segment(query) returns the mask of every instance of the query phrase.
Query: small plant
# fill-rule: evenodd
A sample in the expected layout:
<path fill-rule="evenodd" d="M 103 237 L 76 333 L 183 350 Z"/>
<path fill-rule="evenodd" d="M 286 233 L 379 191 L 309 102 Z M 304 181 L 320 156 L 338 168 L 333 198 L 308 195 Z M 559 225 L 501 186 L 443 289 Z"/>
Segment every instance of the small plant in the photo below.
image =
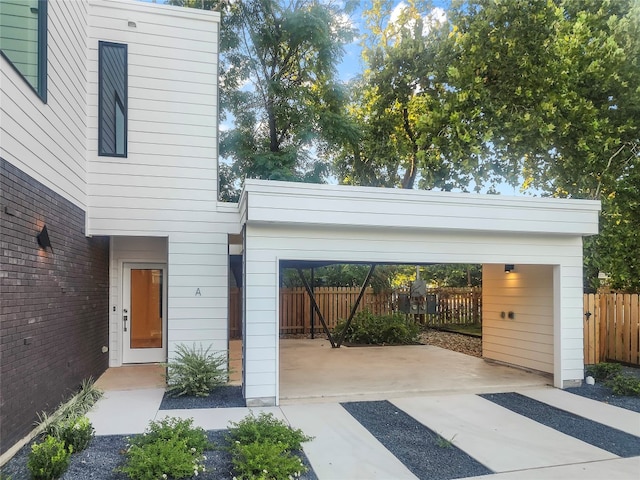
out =
<path fill-rule="evenodd" d="M 270 413 L 261 413 L 257 418 L 252 414 L 246 417 L 239 422 L 230 424 L 229 433 L 227 437 L 234 467 L 235 477 L 239 480 L 256 479 L 260 480 L 285 479 L 296 477 L 308 470 L 298 456 L 290 452 L 302 449 L 301 444 L 312 439 L 299 429 L 293 429 Z"/>
<path fill-rule="evenodd" d="M 90 421 L 86 416 L 81 416 L 83 417 L 68 419 L 64 422 L 60 422 L 59 434 L 58 439 L 64 441 L 66 445 L 72 447 L 73 452 L 79 452 L 85 449 L 89 444 L 94 435 L 95 431 Z"/>
<path fill-rule="evenodd" d="M 640 379 L 630 375 L 619 374 L 605 382 L 606 386 L 610 387 L 615 395 L 628 396 L 635 396 L 640 397 Z"/>
<path fill-rule="evenodd" d="M 193 419 L 184 419 L 168 417 L 161 420 L 151 422 L 143 434 L 129 438 L 129 444 L 141 447 L 148 444 L 160 442 L 176 438 L 184 441 L 189 450 L 194 449 L 196 453 L 201 454 L 205 450 L 211 447 L 211 445 L 207 438 L 206 433 L 202 428 L 193 426 Z"/>
<path fill-rule="evenodd" d="M 248 444 L 256 442 L 279 443 L 283 445 L 286 450 L 300 450 L 302 443 L 309 441 L 312 437 L 307 436 L 299 429 L 294 429 L 282 421 L 278 419 L 271 413 L 263 413 L 256 417 L 252 414 L 237 422 L 231 422 L 229 429 L 228 440 L 232 443 Z"/>
<path fill-rule="evenodd" d="M 206 436 L 206 432 L 201 428 L 193 426 L 193 419 L 166 418 L 162 420 L 151 422 L 143 434 L 129 438 L 129 445 L 125 454 L 127 458 L 124 466 L 117 469 L 134 480 L 154 480 L 160 478 L 188 478 L 206 470 L 202 463 L 205 458 L 203 454 L 204 450 L 212 447 Z"/>
<path fill-rule="evenodd" d="M 173 478 L 177 479 L 188 478 L 198 474 L 205 469 L 201 464 L 202 456 L 188 448 L 185 440 L 175 437 L 170 439 L 148 443 L 141 446 L 132 445 L 128 451 L 126 464 L 118 470 L 134 480 L 153 480 L 167 478 Z"/>
<path fill-rule="evenodd" d="M 344 334 L 344 340 L 350 343 L 379 345 L 388 344 L 413 344 L 418 343 L 419 338 L 420 328 L 415 322 L 401 314 L 379 315 L 375 315 L 367 311 L 357 313 L 347 329 L 345 320 L 338 322 L 333 332 L 335 336 L 340 336 Z"/>
<path fill-rule="evenodd" d="M 440 448 L 444 448 L 448 449 L 453 447 L 453 443 L 456 436 L 455 434 L 451 439 L 447 439 L 443 437 L 439 434 L 436 439 L 437 446 Z"/>
<path fill-rule="evenodd" d="M 167 374 L 168 394 L 174 396 L 208 396 L 213 389 L 227 382 L 227 360 L 225 355 L 210 353 L 210 347 L 205 350 L 201 347 L 197 350 L 194 344 L 191 348 L 181 344 L 176 347 L 176 358 L 167 364 L 168 369 Z"/>
<path fill-rule="evenodd" d="M 31 451 L 28 458 L 27 467 L 31 474 L 33 480 L 54 480 L 59 478 L 67 469 L 70 463 L 70 456 L 73 451 L 72 447 L 66 446 L 64 442 L 52 436 L 47 436 L 44 441 L 32 445 Z"/>
<path fill-rule="evenodd" d="M 604 362 L 589 366 L 586 370 L 586 374 L 591 376 L 595 379 L 599 381 L 607 380 L 612 378 L 618 374 L 622 371 L 622 366 L 617 363 L 613 363 Z"/>
<path fill-rule="evenodd" d="M 232 451 L 232 461 L 234 469 L 234 477 L 238 480 L 272 480 L 287 479 L 297 477 L 308 470 L 299 457 L 289 452 L 282 443 L 255 442 L 247 444 L 238 444 Z"/>

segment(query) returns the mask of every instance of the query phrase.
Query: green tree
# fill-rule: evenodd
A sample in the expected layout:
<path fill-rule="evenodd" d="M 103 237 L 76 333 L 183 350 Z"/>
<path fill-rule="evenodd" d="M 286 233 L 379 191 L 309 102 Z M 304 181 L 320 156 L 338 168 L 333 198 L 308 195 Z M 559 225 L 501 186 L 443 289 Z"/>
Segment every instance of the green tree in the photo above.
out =
<path fill-rule="evenodd" d="M 229 94 L 229 111 L 234 119 L 234 127 L 221 135 L 221 155 L 233 158 L 233 172 L 241 179 L 246 177 L 270 179 L 320 181 L 326 173 L 326 165 L 316 159 L 315 151 L 332 141 L 331 132 L 342 113 L 342 97 L 336 77 L 336 67 L 342 57 L 344 44 L 352 38 L 353 32 L 341 9 L 334 5 L 310 0 L 293 0 L 289 2 L 277 2 L 270 0 L 255 0 L 237 3 L 234 14 L 237 19 L 239 43 L 224 54 L 233 60 L 230 72 L 247 83 Z"/>
<path fill-rule="evenodd" d="M 598 269 L 611 274 L 615 287 L 638 288 L 638 259 L 640 255 L 640 243 L 632 231 L 637 224 L 637 186 L 640 155 L 640 4 L 631 0 L 565 1 L 519 1 L 507 2 L 479 0 L 457 4 L 450 12 L 451 35 L 445 49 L 450 60 L 447 82 L 452 93 L 453 109 L 474 136 L 491 144 L 493 160 L 501 173 L 512 172 L 511 178 L 524 177 L 524 188 L 534 187 L 554 196 L 597 199 L 603 201 L 600 238 L 586 241 L 587 284 L 592 284 Z"/>

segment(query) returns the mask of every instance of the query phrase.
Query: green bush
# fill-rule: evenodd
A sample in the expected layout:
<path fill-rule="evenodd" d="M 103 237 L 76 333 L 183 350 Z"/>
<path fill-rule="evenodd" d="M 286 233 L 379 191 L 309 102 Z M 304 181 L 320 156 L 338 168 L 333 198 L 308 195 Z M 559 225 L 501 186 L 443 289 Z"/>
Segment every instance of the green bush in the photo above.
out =
<path fill-rule="evenodd" d="M 311 440 L 311 437 L 306 436 L 300 429 L 293 429 L 285 423 L 277 418 L 272 414 L 263 412 L 257 418 L 252 414 L 237 422 L 231 422 L 229 429 L 228 439 L 233 446 L 239 444 L 246 445 L 257 442 L 280 444 L 284 446 L 285 450 L 300 450 L 302 443 Z"/>
<path fill-rule="evenodd" d="M 199 455 L 212 446 L 208 440 L 204 429 L 193 426 L 193 419 L 184 419 L 168 417 L 158 421 L 152 421 L 143 434 L 128 438 L 130 445 L 140 447 L 150 444 L 177 439 L 184 441 L 187 449 Z"/>
<path fill-rule="evenodd" d="M 254 442 L 247 444 L 236 444 L 232 451 L 232 461 L 234 469 L 234 477 L 238 480 L 277 480 L 298 477 L 307 470 L 299 457 L 289 452 L 282 443 Z"/>
<path fill-rule="evenodd" d="M 119 470 L 134 480 L 151 480 L 161 478 L 188 478 L 205 470 L 202 464 L 204 450 L 212 447 L 207 438 L 206 433 L 202 428 L 193 426 L 193 419 L 182 419 L 169 417 L 158 421 L 152 421 L 143 434 L 128 438 L 129 446 L 126 452 L 126 463 Z"/>
<path fill-rule="evenodd" d="M 52 436 L 47 436 L 44 441 L 32 445 L 27 464 L 27 467 L 31 474 L 33 480 L 54 480 L 59 478 L 67 469 L 70 463 L 70 457 L 73 450 L 71 446 L 66 446 L 64 442 Z"/>
<path fill-rule="evenodd" d="M 87 447 L 94 435 L 95 431 L 87 416 L 81 416 L 83 417 L 68 419 L 65 421 L 60 422 L 60 426 L 57 438 L 65 442 L 65 445 L 72 447 L 73 452 L 79 452 L 83 450 Z"/>
<path fill-rule="evenodd" d="M 622 370 L 622 366 L 617 363 L 611 363 L 603 362 L 595 365 L 588 366 L 586 370 L 586 374 L 591 376 L 595 379 L 600 381 L 610 379 L 619 374 Z"/>
<path fill-rule="evenodd" d="M 285 479 L 296 477 L 308 470 L 298 456 L 290 452 L 294 450 L 301 450 L 302 443 L 312 439 L 306 435 L 299 429 L 293 429 L 270 413 L 261 413 L 257 418 L 252 414 L 236 423 L 231 422 L 227 438 L 234 468 L 235 477 L 239 480 L 255 479 L 260 480 Z"/>
<path fill-rule="evenodd" d="M 227 382 L 227 360 L 225 355 L 210 353 L 210 347 L 203 351 L 202 347 L 196 350 L 195 343 L 191 348 L 181 344 L 176 347 L 176 357 L 168 363 L 167 382 L 168 386 L 167 393 L 173 396 L 208 396 L 213 389 Z"/>
<path fill-rule="evenodd" d="M 388 344 L 413 344 L 418 343 L 419 339 L 420 327 L 413 320 L 406 318 L 404 314 L 375 315 L 368 311 L 364 311 L 355 315 L 345 334 L 344 339 L 347 343 L 379 345 Z M 345 331 L 347 321 L 343 320 L 338 323 L 333 331 L 335 336 L 341 336 Z"/>
<path fill-rule="evenodd" d="M 630 375 L 619 374 L 614 377 L 606 381 L 604 384 L 610 387 L 615 395 L 630 396 L 635 396 L 640 397 L 640 379 Z"/>
<path fill-rule="evenodd" d="M 194 449 L 189 449 L 185 440 L 181 438 L 175 437 L 174 438 L 159 440 L 141 445 L 132 445 L 126 453 L 127 459 L 126 464 L 118 469 L 134 480 L 155 480 L 165 478 L 171 478 L 176 479 L 189 478 L 203 471 L 204 467 L 201 463 L 203 457 L 197 454 Z"/>

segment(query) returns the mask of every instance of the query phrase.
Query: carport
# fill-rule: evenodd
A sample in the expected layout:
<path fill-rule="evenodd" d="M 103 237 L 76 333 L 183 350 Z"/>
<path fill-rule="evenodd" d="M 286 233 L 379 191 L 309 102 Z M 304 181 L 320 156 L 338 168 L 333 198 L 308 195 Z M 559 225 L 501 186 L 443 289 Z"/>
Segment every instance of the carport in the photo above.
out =
<path fill-rule="evenodd" d="M 485 358 L 550 374 L 556 387 L 561 388 L 580 383 L 583 377 L 582 312 L 582 236 L 597 234 L 600 203 L 595 201 L 468 194 L 247 180 L 240 203 L 240 210 L 243 227 L 243 287 L 244 302 L 243 325 L 243 389 L 248 406 L 279 404 L 280 361 L 278 295 L 280 262 L 301 261 L 391 263 L 483 263 L 483 349 Z M 513 270 L 506 274 L 504 265 L 514 265 Z"/>

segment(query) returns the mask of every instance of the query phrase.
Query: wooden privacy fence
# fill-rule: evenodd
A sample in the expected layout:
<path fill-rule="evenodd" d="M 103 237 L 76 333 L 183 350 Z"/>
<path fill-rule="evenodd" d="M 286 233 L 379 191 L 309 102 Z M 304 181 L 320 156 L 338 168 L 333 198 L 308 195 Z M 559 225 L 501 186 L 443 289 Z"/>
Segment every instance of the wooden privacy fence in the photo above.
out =
<path fill-rule="evenodd" d="M 600 294 L 584 294 L 584 364 L 594 364 L 605 361 L 617 361 L 640 366 L 640 355 L 639 351 L 640 337 L 640 303 L 639 294 L 607 293 Z"/>
<path fill-rule="evenodd" d="M 437 325 L 477 323 L 481 321 L 481 288 L 440 289 L 428 291 L 436 294 L 436 314 L 424 316 L 426 323 Z M 280 334 L 306 334 L 311 332 L 311 313 L 310 300 L 304 288 L 281 288 L 279 297 L 280 307 Z M 329 328 L 333 328 L 339 320 L 348 318 L 352 307 L 360 292 L 360 287 L 316 287 L 315 298 Z M 375 314 L 388 314 L 397 310 L 398 299 L 395 293 L 375 293 L 370 286 L 365 292 L 357 311 L 367 310 Z M 242 336 L 241 323 L 241 289 L 231 287 L 229 313 L 231 338 L 238 338 Z M 314 333 L 323 332 L 319 318 L 315 314 Z"/>

